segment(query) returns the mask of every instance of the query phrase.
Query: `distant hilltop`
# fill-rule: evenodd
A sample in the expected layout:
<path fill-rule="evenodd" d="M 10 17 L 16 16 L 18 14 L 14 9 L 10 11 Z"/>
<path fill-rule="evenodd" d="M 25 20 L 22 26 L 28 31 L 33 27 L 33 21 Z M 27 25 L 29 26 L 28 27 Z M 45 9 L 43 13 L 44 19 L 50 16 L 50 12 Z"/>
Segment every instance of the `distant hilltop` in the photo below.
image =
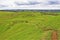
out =
<path fill-rule="evenodd" d="M 22 10 L 18 9 L 16 10 L 0 10 L 1 11 L 9 11 L 14 12 L 25 11 L 35 11 L 46 12 L 60 12 L 60 10 Z"/>

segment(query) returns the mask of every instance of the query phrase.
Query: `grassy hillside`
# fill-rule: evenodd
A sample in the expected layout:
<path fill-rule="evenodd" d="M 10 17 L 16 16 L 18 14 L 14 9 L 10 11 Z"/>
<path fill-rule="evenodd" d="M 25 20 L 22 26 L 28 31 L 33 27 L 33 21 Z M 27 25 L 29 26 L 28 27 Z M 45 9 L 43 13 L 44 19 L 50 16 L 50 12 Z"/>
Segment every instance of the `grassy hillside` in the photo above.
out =
<path fill-rule="evenodd" d="M 59 35 L 60 35 L 60 31 L 59 33 L 60 29 L 60 12 L 52 13 L 54 12 L 32 12 L 30 11 L 26 12 L 28 11 L 20 12 L 7 12 L 1 11 L 0 14 L 0 40 L 51 40 L 51 35 L 52 31 L 57 30 Z M 57 38 L 60 40 L 60 36 Z"/>

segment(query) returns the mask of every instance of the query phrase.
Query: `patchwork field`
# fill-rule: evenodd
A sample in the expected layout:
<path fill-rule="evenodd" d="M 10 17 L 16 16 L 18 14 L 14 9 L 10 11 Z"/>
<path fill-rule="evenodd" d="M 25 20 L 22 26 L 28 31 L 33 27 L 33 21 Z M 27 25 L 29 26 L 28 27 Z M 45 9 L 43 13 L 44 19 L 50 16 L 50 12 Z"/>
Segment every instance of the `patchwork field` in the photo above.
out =
<path fill-rule="evenodd" d="M 0 40 L 60 40 L 60 12 L 34 12 L 30 11 L 18 12 L 12 12 L 0 11 Z"/>

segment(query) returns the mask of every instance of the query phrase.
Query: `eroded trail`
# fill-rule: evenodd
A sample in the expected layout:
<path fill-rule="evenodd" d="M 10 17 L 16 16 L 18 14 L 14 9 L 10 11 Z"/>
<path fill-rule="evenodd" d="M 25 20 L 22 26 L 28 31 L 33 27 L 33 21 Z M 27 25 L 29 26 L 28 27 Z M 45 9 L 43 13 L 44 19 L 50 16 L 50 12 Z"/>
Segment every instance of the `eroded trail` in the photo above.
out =
<path fill-rule="evenodd" d="M 58 40 L 58 35 L 57 31 L 53 31 L 51 36 L 51 40 Z"/>

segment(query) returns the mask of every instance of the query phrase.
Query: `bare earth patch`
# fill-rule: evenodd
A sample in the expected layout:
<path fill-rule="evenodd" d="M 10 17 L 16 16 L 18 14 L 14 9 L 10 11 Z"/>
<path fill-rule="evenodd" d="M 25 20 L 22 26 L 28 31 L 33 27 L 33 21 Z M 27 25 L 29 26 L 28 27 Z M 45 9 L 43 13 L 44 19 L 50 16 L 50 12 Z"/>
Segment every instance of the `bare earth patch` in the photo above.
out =
<path fill-rule="evenodd" d="M 58 40 L 58 35 L 57 31 L 53 31 L 51 36 L 51 40 Z"/>

